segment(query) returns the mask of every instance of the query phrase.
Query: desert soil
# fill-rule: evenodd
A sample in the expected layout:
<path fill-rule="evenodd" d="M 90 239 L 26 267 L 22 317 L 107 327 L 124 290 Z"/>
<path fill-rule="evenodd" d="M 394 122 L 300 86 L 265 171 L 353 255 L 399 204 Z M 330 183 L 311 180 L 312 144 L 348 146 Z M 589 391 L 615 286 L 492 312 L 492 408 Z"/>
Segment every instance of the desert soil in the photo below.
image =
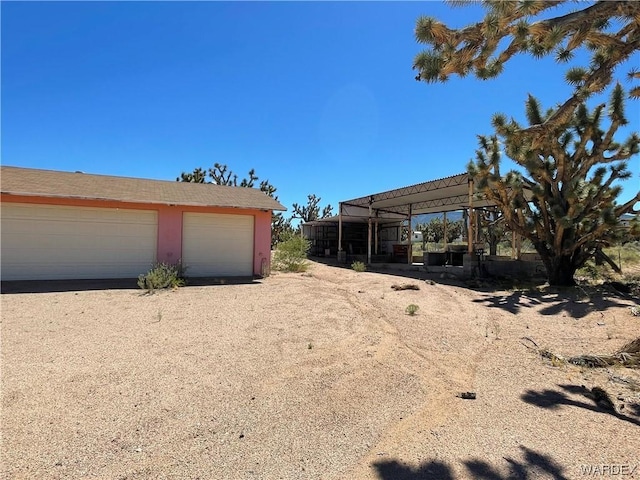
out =
<path fill-rule="evenodd" d="M 639 370 L 616 368 L 593 370 L 549 361 L 525 345 L 524 336 L 559 355 L 610 354 L 640 334 L 640 319 L 629 312 L 639 299 L 610 292 L 473 289 L 449 279 L 413 272 L 414 279 L 391 271 L 357 273 L 351 270 L 314 263 L 306 274 L 278 273 L 250 284 L 194 286 L 148 295 L 134 289 L 120 289 L 2 294 L 1 299 L 2 422 L 1 477 L 9 479 L 445 479 L 573 479 L 593 477 L 640 478 L 640 393 L 623 380 L 640 381 Z M 593 387 L 602 387 L 615 402 L 615 412 L 597 405 L 589 393 Z M 392 284 L 418 284 L 419 290 L 393 291 Z M 420 306 L 414 317 L 404 312 L 410 303 Z M 475 400 L 457 397 L 462 392 L 476 392 Z"/>

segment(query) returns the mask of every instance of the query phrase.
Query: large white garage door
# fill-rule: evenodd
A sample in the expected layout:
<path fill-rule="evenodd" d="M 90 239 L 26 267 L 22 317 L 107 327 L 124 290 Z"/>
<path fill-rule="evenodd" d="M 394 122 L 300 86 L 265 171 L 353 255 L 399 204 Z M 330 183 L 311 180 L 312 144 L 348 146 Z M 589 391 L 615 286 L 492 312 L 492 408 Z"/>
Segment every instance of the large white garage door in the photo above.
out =
<path fill-rule="evenodd" d="M 208 214 L 185 212 L 183 216 L 183 228 L 182 263 L 187 267 L 186 275 L 194 277 L 217 276 L 253 276 L 254 224 L 254 217 L 249 215 Z"/>
<path fill-rule="evenodd" d="M 3 203 L 1 209 L 1 280 L 129 278 L 134 278 L 148 270 L 156 257 L 157 227 L 157 212 L 120 209 L 20 204 Z"/>

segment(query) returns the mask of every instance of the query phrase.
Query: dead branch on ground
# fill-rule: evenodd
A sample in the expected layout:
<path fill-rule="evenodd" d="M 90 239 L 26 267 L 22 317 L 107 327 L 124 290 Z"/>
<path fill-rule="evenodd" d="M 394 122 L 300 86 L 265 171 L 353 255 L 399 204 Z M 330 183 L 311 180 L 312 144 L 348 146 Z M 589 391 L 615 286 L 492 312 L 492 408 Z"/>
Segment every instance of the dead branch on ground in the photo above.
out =
<path fill-rule="evenodd" d="M 536 351 L 541 356 L 550 360 L 553 364 L 568 363 L 579 366 L 591 368 L 605 368 L 611 366 L 620 366 L 628 368 L 640 368 L 640 337 L 628 343 L 612 355 L 597 355 L 589 354 L 565 358 L 546 349 L 542 349 L 538 347 L 537 343 L 527 336 L 522 339 L 530 343 L 520 342 L 528 348 Z"/>

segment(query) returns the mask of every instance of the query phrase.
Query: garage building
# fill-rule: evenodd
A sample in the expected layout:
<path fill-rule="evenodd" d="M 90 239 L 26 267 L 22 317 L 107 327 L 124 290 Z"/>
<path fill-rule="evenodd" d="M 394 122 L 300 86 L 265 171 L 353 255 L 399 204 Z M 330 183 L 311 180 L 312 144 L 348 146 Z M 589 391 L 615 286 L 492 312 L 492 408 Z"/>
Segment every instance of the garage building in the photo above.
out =
<path fill-rule="evenodd" d="M 154 262 L 183 263 L 188 277 L 261 276 L 270 270 L 271 216 L 273 210 L 286 210 L 280 203 L 257 189 L 250 188 L 142 179 L 1 166 L 1 281 L 16 280 L 89 279 L 134 278 L 148 270 Z"/>

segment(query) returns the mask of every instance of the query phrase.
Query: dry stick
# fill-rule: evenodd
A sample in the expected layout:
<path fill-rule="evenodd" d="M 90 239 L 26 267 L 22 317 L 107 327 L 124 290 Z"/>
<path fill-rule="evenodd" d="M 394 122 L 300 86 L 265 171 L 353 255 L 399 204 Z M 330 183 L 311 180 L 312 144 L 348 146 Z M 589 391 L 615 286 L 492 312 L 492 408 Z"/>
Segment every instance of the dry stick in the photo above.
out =
<path fill-rule="evenodd" d="M 418 290 L 421 288 L 417 285 L 413 284 L 403 284 L 399 285 L 394 283 L 391 287 L 392 289 L 397 291 L 402 290 Z"/>

